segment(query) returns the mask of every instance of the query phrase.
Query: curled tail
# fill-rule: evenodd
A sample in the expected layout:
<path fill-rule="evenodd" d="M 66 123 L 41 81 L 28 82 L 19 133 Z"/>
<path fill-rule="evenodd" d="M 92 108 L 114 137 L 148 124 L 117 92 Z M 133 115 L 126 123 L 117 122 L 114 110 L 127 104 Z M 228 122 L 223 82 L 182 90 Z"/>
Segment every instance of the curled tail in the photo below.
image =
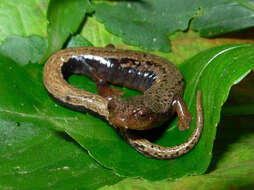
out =
<path fill-rule="evenodd" d="M 145 156 L 163 160 L 171 159 L 182 156 L 184 154 L 188 153 L 198 142 L 200 138 L 202 132 L 203 126 L 203 116 L 202 99 L 202 95 L 201 91 L 197 91 L 196 110 L 197 111 L 196 118 L 196 127 L 192 134 L 188 139 L 188 140 L 183 143 L 182 144 L 171 147 L 167 147 L 161 146 L 154 144 L 147 140 L 143 138 L 139 138 L 134 134 L 127 130 L 121 129 L 118 131 L 121 136 L 136 150 Z"/>

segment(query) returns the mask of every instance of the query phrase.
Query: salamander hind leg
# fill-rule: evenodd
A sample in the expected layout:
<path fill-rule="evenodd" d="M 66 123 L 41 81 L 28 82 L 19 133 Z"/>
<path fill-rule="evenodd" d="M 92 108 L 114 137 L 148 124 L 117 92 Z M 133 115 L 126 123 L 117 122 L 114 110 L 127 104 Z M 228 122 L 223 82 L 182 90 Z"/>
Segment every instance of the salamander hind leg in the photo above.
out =
<path fill-rule="evenodd" d="M 192 116 L 189 112 L 181 96 L 175 96 L 172 105 L 173 105 L 173 109 L 177 112 L 178 118 L 179 119 L 177 124 L 180 131 L 181 130 L 188 130 L 191 122 L 192 120 Z"/>

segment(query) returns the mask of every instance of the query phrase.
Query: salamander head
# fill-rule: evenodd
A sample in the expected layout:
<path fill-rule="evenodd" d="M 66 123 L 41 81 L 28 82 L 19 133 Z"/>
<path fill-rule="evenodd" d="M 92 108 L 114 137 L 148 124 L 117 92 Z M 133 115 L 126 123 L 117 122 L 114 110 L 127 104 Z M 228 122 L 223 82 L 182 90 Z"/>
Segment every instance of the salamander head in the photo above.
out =
<path fill-rule="evenodd" d="M 152 128 L 158 126 L 158 115 L 154 113 L 148 108 L 141 104 L 136 102 L 125 101 L 124 99 L 113 99 L 108 103 L 109 117 L 109 123 L 117 127 L 121 127 L 129 129 L 140 130 L 144 130 Z"/>

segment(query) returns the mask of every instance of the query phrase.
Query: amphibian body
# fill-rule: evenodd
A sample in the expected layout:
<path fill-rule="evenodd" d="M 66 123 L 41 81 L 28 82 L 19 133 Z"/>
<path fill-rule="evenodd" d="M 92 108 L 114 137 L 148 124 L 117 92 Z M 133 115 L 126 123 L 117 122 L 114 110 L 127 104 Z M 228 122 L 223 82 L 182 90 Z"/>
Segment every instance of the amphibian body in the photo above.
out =
<path fill-rule="evenodd" d="M 178 126 L 180 130 L 188 130 L 192 118 L 185 105 L 182 98 L 184 84 L 182 75 L 176 67 L 167 60 L 154 55 L 135 51 L 121 50 L 113 48 L 80 47 L 62 50 L 51 56 L 45 65 L 43 76 L 45 86 L 49 93 L 57 100 L 66 106 L 78 111 L 83 110 L 89 110 L 105 117 L 106 119 L 130 145 L 138 151 L 147 156 L 162 159 L 167 159 L 174 158 L 186 153 L 194 147 L 198 141 L 200 137 L 203 125 L 203 114 L 201 104 L 201 92 L 198 93 L 197 102 L 197 116 L 196 127 L 190 138 L 184 144 L 174 147 L 162 147 L 154 144 L 144 139 L 137 137 L 132 130 L 145 130 L 160 126 L 164 122 L 176 112 L 179 119 Z M 76 88 L 67 82 L 68 77 L 73 74 L 78 74 L 85 75 L 92 78 L 96 82 L 99 95 L 95 94 Z M 142 95 L 128 98 L 121 98 L 122 93 L 119 90 L 109 87 L 109 83 L 130 88 L 142 92 Z"/>

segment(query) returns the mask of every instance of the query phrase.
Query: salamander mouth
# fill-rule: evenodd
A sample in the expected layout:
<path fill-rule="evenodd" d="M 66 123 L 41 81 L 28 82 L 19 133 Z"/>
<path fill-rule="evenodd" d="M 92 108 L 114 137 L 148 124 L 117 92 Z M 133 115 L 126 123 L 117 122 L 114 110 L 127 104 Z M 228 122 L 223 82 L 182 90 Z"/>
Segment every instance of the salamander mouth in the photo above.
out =
<path fill-rule="evenodd" d="M 124 117 L 119 117 L 119 115 L 115 115 L 117 116 L 113 116 L 109 117 L 109 123 L 114 126 L 117 127 L 126 128 L 124 129 L 139 130 L 145 130 L 150 129 L 156 127 L 158 122 L 154 122 L 156 121 L 153 119 L 146 120 L 144 121 L 140 121 L 132 118 Z"/>
<path fill-rule="evenodd" d="M 126 118 L 111 117 L 113 118 L 109 118 L 109 120 L 110 124 L 111 124 L 116 127 L 121 127 L 126 129 L 130 128 L 127 124 L 126 120 L 124 119 Z"/>

